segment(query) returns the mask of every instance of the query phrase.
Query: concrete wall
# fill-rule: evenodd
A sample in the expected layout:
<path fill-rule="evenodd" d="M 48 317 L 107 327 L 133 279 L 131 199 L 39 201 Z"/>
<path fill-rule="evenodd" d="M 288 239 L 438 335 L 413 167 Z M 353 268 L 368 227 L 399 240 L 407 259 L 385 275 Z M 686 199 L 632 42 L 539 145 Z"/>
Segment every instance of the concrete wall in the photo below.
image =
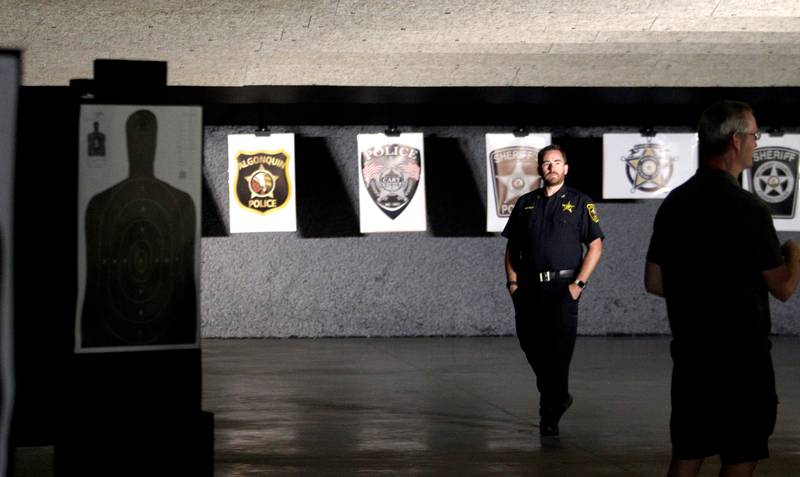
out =
<path fill-rule="evenodd" d="M 795 0 L 744 1 L 740 0 L 621 1 L 577 0 L 431 0 L 419 1 L 365 0 L 175 1 L 72 0 L 68 2 L 33 0 L 2 1 L 3 14 L 0 18 L 0 46 L 24 50 L 23 85 L 65 85 L 73 78 L 90 77 L 94 58 L 145 59 L 168 61 L 170 85 L 261 85 L 508 86 L 751 86 L 796 85 L 800 80 L 800 4 Z"/>
<path fill-rule="evenodd" d="M 466 335 L 505 335 L 514 333 L 513 309 L 505 287 L 503 260 L 505 238 L 485 232 L 485 191 L 484 134 L 498 128 L 468 127 L 435 127 L 403 128 L 425 132 L 428 212 L 428 233 L 358 234 L 356 133 L 381 131 L 375 126 L 326 127 L 321 126 L 275 127 L 274 132 L 291 131 L 297 133 L 298 233 L 228 234 L 227 134 L 249 132 L 255 128 L 210 126 L 205 128 L 205 145 L 202 262 L 202 291 L 203 335 L 209 337 L 283 337 Z M 606 238 L 603 257 L 582 298 L 579 333 L 590 335 L 623 334 L 661 334 L 669 332 L 663 301 L 645 294 L 641 277 L 652 223 L 660 201 L 600 202 L 598 206 Z M 780 334 L 800 334 L 800 299 L 794 298 L 785 304 L 773 302 L 773 331 Z M 593 157 L 570 156 L 572 184 L 597 184 L 601 177 L 586 177 L 599 169 L 600 153 Z M 578 130 L 570 134 L 599 137 L 600 131 Z M 781 234 L 781 239 L 800 238 L 800 234 Z M 599 188 L 589 192 L 599 200 Z"/>

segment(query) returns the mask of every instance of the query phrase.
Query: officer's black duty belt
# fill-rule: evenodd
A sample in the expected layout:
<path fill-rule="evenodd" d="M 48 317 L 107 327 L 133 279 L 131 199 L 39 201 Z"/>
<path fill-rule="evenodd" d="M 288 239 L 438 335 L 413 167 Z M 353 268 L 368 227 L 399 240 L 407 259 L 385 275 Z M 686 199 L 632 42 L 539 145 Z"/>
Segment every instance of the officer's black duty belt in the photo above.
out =
<path fill-rule="evenodd" d="M 572 278 L 575 274 L 575 269 L 569 269 L 567 270 L 549 271 L 545 271 L 533 274 L 531 278 L 532 278 L 534 282 L 541 283 L 548 282 L 554 280 L 558 278 Z"/>

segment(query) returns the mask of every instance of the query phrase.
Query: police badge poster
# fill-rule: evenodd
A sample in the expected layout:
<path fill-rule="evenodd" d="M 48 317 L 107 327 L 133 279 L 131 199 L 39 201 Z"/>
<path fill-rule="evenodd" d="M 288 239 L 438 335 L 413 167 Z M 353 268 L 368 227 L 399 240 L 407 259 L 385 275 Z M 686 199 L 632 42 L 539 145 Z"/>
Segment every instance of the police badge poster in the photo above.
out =
<path fill-rule="evenodd" d="M 502 232 L 518 198 L 526 193 L 541 187 L 541 178 L 538 173 L 538 151 L 551 143 L 551 135 L 547 133 L 534 134 L 518 137 L 510 133 L 489 133 L 485 135 L 486 140 L 487 188 L 487 232 Z"/>
<path fill-rule="evenodd" d="M 800 231 L 800 214 L 797 209 L 798 167 L 798 158 L 800 158 L 800 134 L 786 134 L 781 136 L 764 134 L 758 141 L 758 146 L 753 153 L 753 163 L 750 169 L 743 172 L 743 187 L 750 191 L 763 201 L 770 211 L 776 230 L 785 231 Z"/>
<path fill-rule="evenodd" d="M 200 107 L 111 105 L 81 105 L 79 120 L 78 259 L 78 289 L 75 330 L 75 351 L 79 353 L 135 351 L 194 348 L 199 344 L 200 213 L 202 165 L 202 111 Z"/>
<path fill-rule="evenodd" d="M 382 134 L 357 134 L 359 174 L 359 195 L 360 233 L 423 231 L 427 229 L 423 157 L 423 133 L 404 133 L 397 136 L 389 136 Z"/>
<path fill-rule="evenodd" d="M 292 232 L 297 230 L 296 222 L 294 134 L 272 134 L 268 136 L 258 136 L 251 134 L 228 135 L 229 176 L 230 192 L 229 208 L 231 233 L 250 232 Z"/>
<path fill-rule="evenodd" d="M 694 175 L 698 164 L 698 142 L 696 133 L 657 134 L 653 136 L 644 136 L 640 134 L 612 134 L 603 134 L 603 199 L 663 199 L 671 190 L 680 185 Z"/>

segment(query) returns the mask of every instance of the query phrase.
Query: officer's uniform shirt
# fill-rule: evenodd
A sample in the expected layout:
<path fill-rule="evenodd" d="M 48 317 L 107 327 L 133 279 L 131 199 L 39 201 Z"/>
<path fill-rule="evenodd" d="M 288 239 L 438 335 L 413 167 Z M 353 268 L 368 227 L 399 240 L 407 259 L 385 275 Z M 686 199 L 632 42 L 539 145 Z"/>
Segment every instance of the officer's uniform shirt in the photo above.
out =
<path fill-rule="evenodd" d="M 576 269 L 576 274 L 582 262 L 583 253 L 582 244 L 587 245 L 596 239 L 604 237 L 599 224 L 599 218 L 595 205 L 587 195 L 565 185 L 551 197 L 547 197 L 544 188 L 532 191 L 519 198 L 502 233 L 510 242 L 511 250 L 511 260 L 520 282 L 531 280 L 540 272 Z"/>

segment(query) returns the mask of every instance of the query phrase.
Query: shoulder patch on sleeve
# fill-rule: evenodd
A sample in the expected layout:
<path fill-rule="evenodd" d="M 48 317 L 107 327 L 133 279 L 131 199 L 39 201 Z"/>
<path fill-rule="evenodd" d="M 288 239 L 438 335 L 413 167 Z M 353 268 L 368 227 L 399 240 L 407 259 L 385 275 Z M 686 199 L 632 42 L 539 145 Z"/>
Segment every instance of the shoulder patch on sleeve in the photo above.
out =
<path fill-rule="evenodd" d="M 598 215 L 596 207 L 594 203 L 588 203 L 586 206 L 590 219 L 595 223 L 599 223 L 600 221 L 599 215 Z"/>

